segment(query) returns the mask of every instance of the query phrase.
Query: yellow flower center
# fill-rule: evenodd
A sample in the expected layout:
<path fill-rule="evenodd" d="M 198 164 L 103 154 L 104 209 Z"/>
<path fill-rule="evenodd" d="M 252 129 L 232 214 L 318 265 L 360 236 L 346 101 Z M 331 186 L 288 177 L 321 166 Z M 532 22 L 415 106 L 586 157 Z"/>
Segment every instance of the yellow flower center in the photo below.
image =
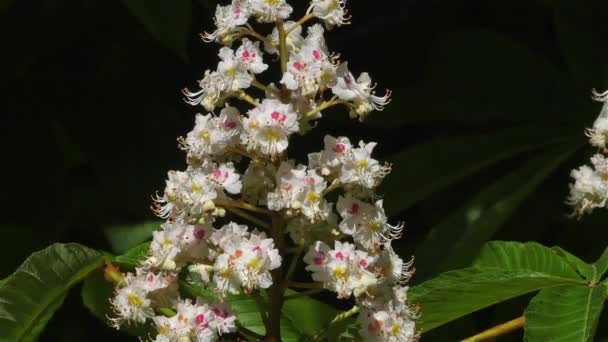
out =
<path fill-rule="evenodd" d="M 379 223 L 376 219 L 368 224 L 368 228 L 372 231 L 374 232 L 379 230 L 381 226 L 380 221 Z"/>
<path fill-rule="evenodd" d="M 311 202 L 312 203 L 316 203 L 320 201 L 321 197 L 318 193 L 311 191 L 307 193 L 306 197 L 307 201 Z"/>
<path fill-rule="evenodd" d="M 356 163 L 356 167 L 360 170 L 365 169 L 368 165 L 368 161 L 365 159 L 361 159 Z"/>
<path fill-rule="evenodd" d="M 140 297 L 133 293 L 130 293 L 128 296 L 128 300 L 130 304 L 137 307 L 141 307 L 143 305 L 143 301 Z"/>
<path fill-rule="evenodd" d="M 200 136 L 201 140 L 209 140 L 210 136 L 209 132 L 205 130 L 201 130 L 199 133 L 199 138 Z"/>
<path fill-rule="evenodd" d="M 169 332 L 169 328 L 165 325 L 161 325 L 158 329 L 160 335 L 165 335 Z"/>
<path fill-rule="evenodd" d="M 249 260 L 248 263 L 249 268 L 253 270 L 259 270 L 261 267 L 262 266 L 260 260 L 257 258 L 253 258 Z"/>
<path fill-rule="evenodd" d="M 328 11 L 333 11 L 337 9 L 339 5 L 339 1 L 338 0 L 334 0 L 332 1 L 331 1 L 328 7 Z"/>
<path fill-rule="evenodd" d="M 224 278 L 229 278 L 232 274 L 232 270 L 229 268 L 224 268 L 220 273 L 220 275 Z"/>
<path fill-rule="evenodd" d="M 227 69 L 226 72 L 229 76 L 234 77 L 235 77 L 237 73 L 237 69 L 235 67 L 231 67 Z"/>
<path fill-rule="evenodd" d="M 334 270 L 334 276 L 337 278 L 341 278 L 343 279 L 347 277 L 348 276 L 348 272 L 345 268 L 341 267 L 339 267 Z"/>
<path fill-rule="evenodd" d="M 398 335 L 401 331 L 401 326 L 399 324 L 395 323 L 395 325 L 394 323 L 391 329 L 393 335 Z"/>
<path fill-rule="evenodd" d="M 279 130 L 275 129 L 269 129 L 265 131 L 264 136 L 266 140 L 271 141 L 276 141 L 280 139 L 281 137 L 281 133 Z"/>
<path fill-rule="evenodd" d="M 265 3 L 271 6 L 275 6 L 279 4 L 280 0 L 264 0 Z"/>
<path fill-rule="evenodd" d="M 173 245 L 172 239 L 171 241 L 169 238 L 165 238 L 163 242 L 163 246 L 165 247 L 169 247 Z"/>
<path fill-rule="evenodd" d="M 203 190 L 203 189 L 202 185 L 195 183 L 194 182 L 191 186 L 191 190 L 194 192 L 202 192 Z"/>

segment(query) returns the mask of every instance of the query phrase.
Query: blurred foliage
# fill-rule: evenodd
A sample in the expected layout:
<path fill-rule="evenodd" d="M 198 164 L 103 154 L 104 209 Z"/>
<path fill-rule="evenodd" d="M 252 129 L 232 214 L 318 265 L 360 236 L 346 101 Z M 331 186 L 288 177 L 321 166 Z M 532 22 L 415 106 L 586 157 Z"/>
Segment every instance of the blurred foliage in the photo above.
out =
<path fill-rule="evenodd" d="M 589 262 L 595 260 L 608 242 L 607 213 L 601 211 L 578 222 L 567 217 L 568 209 L 565 205 L 569 170 L 585 162 L 593 150 L 585 147 L 584 128 L 590 126 L 601 106 L 589 99 L 590 88 L 607 88 L 607 1 L 543 0 L 496 3 L 479 0 L 384 1 L 378 2 L 350 1 L 354 25 L 329 33 L 329 46 L 350 61 L 353 70 L 369 71 L 380 86 L 394 89 L 394 101 L 383 113 L 376 113 L 363 125 L 348 120 L 342 111 L 329 112 L 317 131 L 298 140 L 294 149 L 303 159 L 310 146 L 321 148 L 321 135 L 330 133 L 379 142 L 378 157 L 394 163 L 394 170 L 382 188 L 392 221 L 406 221 L 406 238 L 396 247 L 402 256 L 417 255 L 417 284 L 447 269 L 467 266 L 477 255 L 483 243 L 491 239 L 531 241 L 560 246 Z M 118 253 L 144 240 L 154 219 L 148 209 L 152 192 L 162 188 L 166 170 L 183 168 L 183 154 L 177 150 L 175 139 L 190 130 L 196 110 L 184 104 L 178 90 L 199 80 L 206 68 L 216 65 L 217 46 L 203 45 L 195 33 L 211 29 L 215 1 L 170 1 L 33 0 L 0 2 L 0 34 L 4 42 L 1 86 L 5 121 L 2 148 L 5 194 L 0 203 L 4 213 L 0 228 L 4 240 L 11 244 L 1 249 L 0 279 L 9 275 L 30 253 L 54 242 L 74 242 Z M 84 340 L 93 330 L 100 339 L 128 340 L 85 312 L 78 291 L 71 291 L 41 340 Z M 517 299 L 507 304 L 489 308 L 431 332 L 432 340 L 452 340 L 522 314 L 528 300 Z M 598 340 L 608 339 L 608 330 L 600 328 Z M 124 227 L 140 227 L 132 237 Z M 502 340 L 521 339 L 516 333 Z M 68 338 L 61 333 L 67 328 L 72 332 Z M 306 11 L 302 5 L 295 15 Z"/>

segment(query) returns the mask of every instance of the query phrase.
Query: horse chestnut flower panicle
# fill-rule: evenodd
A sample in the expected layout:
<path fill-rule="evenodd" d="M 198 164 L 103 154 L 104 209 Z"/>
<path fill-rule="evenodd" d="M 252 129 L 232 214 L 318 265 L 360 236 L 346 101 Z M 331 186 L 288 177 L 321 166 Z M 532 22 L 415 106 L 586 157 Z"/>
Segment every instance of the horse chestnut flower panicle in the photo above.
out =
<path fill-rule="evenodd" d="M 215 69 L 205 71 L 195 90 L 183 89 L 186 103 L 206 111 L 195 115 L 193 129 L 178 141 L 180 148 L 186 152 L 187 165 L 183 171 L 169 171 L 164 191 L 154 197 L 153 211 L 166 221 L 154 234 L 148 253 L 134 273 L 128 273 L 118 285 L 112 303 L 115 313 L 113 321 L 117 327 L 128 322 L 142 323 L 150 319 L 158 331 L 155 341 L 214 341 L 237 332 L 237 317 L 230 309 L 229 295 L 244 294 L 254 296 L 262 289 L 268 289 L 268 314 L 265 320 L 267 340 L 280 340 L 281 308 L 286 287 L 332 290 L 338 299 L 353 299 L 357 305 L 343 315 L 359 315 L 361 339 L 372 341 L 415 341 L 418 337 L 415 322 L 417 314 L 408 304 L 406 283 L 413 274 L 412 261 L 406 263 L 393 250 L 391 243 L 402 236 L 403 224 L 390 224 L 376 189 L 392 168 L 371 156 L 378 144 L 327 135 L 305 162 L 288 157 L 290 139 L 294 134 L 305 135 L 323 116 L 323 111 L 335 106 L 345 106 L 351 117 L 363 121 L 371 112 L 382 110 L 390 101 L 390 91 L 378 96 L 369 74 L 362 73 L 356 78 L 348 68 L 348 64 L 328 49 L 324 36 L 326 30 L 349 23 L 345 0 L 312 0 L 304 16 L 295 22 L 288 20 L 294 9 L 286 0 L 233 0 L 231 4 L 217 7 L 214 20 L 216 27 L 212 32 L 203 34 L 203 40 L 223 44 L 218 53 L 219 61 Z M 592 207 L 589 192 L 597 193 L 598 171 L 608 169 L 598 156 L 595 170 L 580 170 L 580 182 L 572 201 L 585 210 Z M 184 298 L 179 286 L 185 282 L 195 282 L 216 296 L 215 304 L 200 298 Z M 294 282 L 291 278 L 300 261 L 304 262 L 312 280 L 308 283 Z M 282 77 L 269 84 L 262 82 L 259 75 L 271 69 L 274 62 Z M 590 133 L 594 142 L 600 142 L 604 133 L 599 123 Z M 256 24 L 273 26 L 266 37 L 254 30 Z M 278 56 L 265 57 L 264 52 Z M 321 22 L 308 25 L 313 19 Z"/>

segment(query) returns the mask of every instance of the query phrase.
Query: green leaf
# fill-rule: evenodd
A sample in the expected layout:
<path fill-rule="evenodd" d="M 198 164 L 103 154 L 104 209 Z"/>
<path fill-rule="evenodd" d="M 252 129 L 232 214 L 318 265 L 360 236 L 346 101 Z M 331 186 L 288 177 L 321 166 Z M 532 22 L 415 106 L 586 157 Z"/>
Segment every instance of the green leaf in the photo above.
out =
<path fill-rule="evenodd" d="M 224 301 L 228 303 L 233 313 L 236 315 L 238 324 L 245 328 L 258 334 L 264 336 L 266 332 L 263 322 L 256 300 L 252 297 L 244 294 L 234 295 L 228 294 Z M 184 281 L 180 281 L 180 289 L 185 292 L 188 296 L 204 298 L 212 303 L 217 299 L 217 295 L 207 288 L 200 284 L 196 284 L 188 283 Z M 300 339 L 302 334 L 295 327 L 294 322 L 284 315 L 281 320 L 281 333 L 282 341 L 296 342 Z"/>
<path fill-rule="evenodd" d="M 593 267 L 593 266 L 586 263 L 579 258 L 568 252 L 559 247 L 556 246 L 551 248 L 556 254 L 560 256 L 578 273 L 588 281 L 593 281 L 596 276 L 596 272 Z"/>
<path fill-rule="evenodd" d="M 114 261 L 120 263 L 134 266 L 138 264 L 148 255 L 150 246 L 150 242 L 146 242 L 134 247 L 122 255 L 114 257 Z"/>
<path fill-rule="evenodd" d="M 430 195 L 447 187 L 484 168 L 526 152 L 545 146 L 553 144 L 557 141 L 563 141 L 564 137 L 555 137 L 548 138 L 538 134 L 538 126 L 526 126 L 504 129 L 500 131 L 463 138 L 464 137 L 437 140 L 415 146 L 388 158 L 394 164 L 394 168 L 398 173 L 386 179 L 383 186 L 386 210 L 390 213 L 397 213 L 424 199 Z M 455 151 L 466 151 L 466 153 L 455 153 Z M 415 160 L 416 167 L 410 167 Z"/>
<path fill-rule="evenodd" d="M 602 286 L 592 287 L 580 286 L 578 287 L 566 287 L 545 289 L 535 296 L 525 311 L 525 341 L 548 341 L 557 342 L 583 341 L 592 342 L 606 296 L 606 287 Z"/>
<path fill-rule="evenodd" d="M 416 249 L 418 276 L 424 279 L 429 275 L 436 274 L 441 271 L 468 266 L 474 259 L 484 243 L 492 238 L 519 207 L 558 166 L 575 150 L 569 145 L 559 145 L 539 151 L 538 155 L 511 173 L 484 189 L 471 200 L 430 230 L 429 237 Z"/>
<path fill-rule="evenodd" d="M 113 226 L 104 229 L 104 233 L 108 239 L 114 253 L 123 253 L 137 245 L 145 241 L 150 240 L 154 231 L 159 229 L 159 228 L 162 223 L 161 221 L 152 221 L 134 225 Z"/>
<path fill-rule="evenodd" d="M 35 341 L 47 322 L 60 305 L 68 290 L 93 270 L 103 264 L 103 256 L 98 252 L 77 244 L 55 244 L 30 256 L 24 262 L 5 282 L 0 289 L 0 341 Z"/>
<path fill-rule="evenodd" d="M 597 280 L 601 280 L 604 276 L 608 270 L 608 246 L 600 257 L 594 264 L 593 266 L 595 267 L 597 274 Z"/>
<path fill-rule="evenodd" d="M 89 274 L 84 280 L 81 292 L 81 297 L 85 306 L 95 317 L 109 325 L 108 317 L 114 316 L 110 303 L 109 298 L 113 297 L 114 291 L 114 285 L 105 279 L 103 269 L 98 269 Z M 125 331 L 133 336 L 149 336 L 153 332 L 150 324 L 143 325 L 141 324 L 130 324 L 122 326 L 120 331 Z"/>
<path fill-rule="evenodd" d="M 369 124 L 392 128 L 411 123 L 429 121 L 446 121 L 469 122 L 495 120 L 512 121 L 541 121 L 545 123 L 561 120 L 576 120 L 577 106 L 578 100 L 571 89 L 569 79 L 551 61 L 509 37 L 495 32 L 483 30 L 458 31 L 438 35 L 430 51 L 423 78 L 424 83 L 408 89 L 399 89 L 394 92 L 395 96 L 394 100 L 383 112 L 370 116 Z"/>
<path fill-rule="evenodd" d="M 309 297 L 298 297 L 300 298 L 291 299 L 285 302 L 283 308 L 283 314 L 293 322 L 298 322 L 294 326 L 301 334 L 308 336 L 313 336 L 321 329 L 328 325 L 340 311 L 322 302 Z M 298 293 L 292 290 L 287 290 L 285 295 L 291 295 Z"/>
<path fill-rule="evenodd" d="M 408 294 L 411 302 L 421 307 L 421 315 L 420 326 L 425 332 L 453 320 L 494 304 L 528 293 L 545 288 L 570 285 L 585 285 L 586 283 L 563 259 L 548 248 L 536 243 L 496 242 L 490 242 L 483 248 L 474 267 L 444 273 L 433 279 L 412 288 Z"/>
<path fill-rule="evenodd" d="M 582 283 L 582 277 L 574 271 L 566 261 L 558 255 L 550 248 L 534 242 L 523 243 L 517 242 L 497 241 L 493 241 L 486 244 L 480 253 L 474 265 L 481 269 L 488 269 L 493 268 L 501 270 L 519 272 L 529 272 L 557 278 L 571 279 Z"/>
<path fill-rule="evenodd" d="M 124 4 L 131 12 L 145 27 L 150 33 L 154 37 L 164 45 L 173 51 L 186 62 L 188 62 L 187 47 L 188 38 L 189 38 L 192 13 L 190 0 L 176 0 L 172 1 L 156 0 L 123 0 Z"/>

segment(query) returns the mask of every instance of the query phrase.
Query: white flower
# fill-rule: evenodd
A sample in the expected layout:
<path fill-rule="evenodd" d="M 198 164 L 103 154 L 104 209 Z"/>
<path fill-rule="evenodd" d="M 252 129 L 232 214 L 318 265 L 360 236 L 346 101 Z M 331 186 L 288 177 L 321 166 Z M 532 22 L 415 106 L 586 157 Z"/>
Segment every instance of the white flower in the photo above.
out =
<path fill-rule="evenodd" d="M 571 175 L 574 179 L 574 183 L 570 185 L 570 196 L 566 202 L 574 208 L 574 215 L 581 216 L 587 213 L 591 213 L 596 208 L 604 207 L 608 198 L 608 184 L 598 173 L 588 166 L 584 165 L 578 169 L 572 170 Z"/>
<path fill-rule="evenodd" d="M 259 42 L 252 43 L 249 39 L 243 37 L 242 44 L 236 52 L 236 57 L 240 65 L 245 69 L 252 73 L 257 74 L 264 72 L 268 67 L 268 65 L 263 63 L 262 54 L 259 47 Z"/>
<path fill-rule="evenodd" d="M 223 248 L 224 252 L 216 258 L 214 269 L 214 280 L 219 291 L 224 293 L 228 292 L 236 294 L 240 292 L 241 286 L 246 293 L 250 293 L 259 288 L 269 288 L 272 284 L 272 279 L 270 271 L 281 266 L 281 257 L 277 249 L 274 248 L 274 243 L 272 239 L 267 239 L 264 233 L 258 234 L 254 233 L 250 234 L 249 238 L 231 239 L 225 243 Z"/>
<path fill-rule="evenodd" d="M 240 175 L 236 172 L 234 167 L 232 163 L 224 163 L 219 166 L 213 173 L 210 178 L 226 190 L 229 194 L 236 194 L 240 193 L 242 186 Z"/>
<path fill-rule="evenodd" d="M 197 114 L 195 118 L 195 128 L 184 138 L 179 138 L 180 148 L 188 152 L 188 159 L 192 161 L 200 162 L 205 158 L 214 155 L 218 155 L 225 152 L 227 148 L 234 146 L 239 142 L 239 136 L 242 130 L 242 125 L 240 121 L 240 113 L 236 108 L 228 105 L 221 111 L 219 116 L 215 117 L 210 114 L 205 115 Z"/>
<path fill-rule="evenodd" d="M 318 175 L 315 170 L 294 170 L 296 177 L 300 182 L 299 191 L 295 193 L 295 196 L 291 202 L 291 207 L 295 209 L 299 209 L 302 214 L 312 221 L 319 220 L 324 220 L 329 215 L 328 204 L 323 198 L 323 191 L 326 189 L 327 185 L 323 178 Z"/>
<path fill-rule="evenodd" d="M 340 180 L 343 183 L 354 183 L 363 186 L 364 188 L 371 189 L 378 185 L 381 179 L 385 177 L 390 171 L 390 167 L 386 166 L 381 166 L 378 161 L 370 157 L 376 145 L 374 142 L 366 144 L 360 140 L 358 148 L 353 148 L 344 160 L 341 171 Z"/>
<path fill-rule="evenodd" d="M 305 257 L 304 261 L 309 264 L 306 269 L 313 272 L 312 277 L 314 281 L 323 283 L 324 288 L 328 289 L 337 293 L 339 298 L 347 298 L 353 293 L 358 296 L 377 283 L 377 279 L 370 269 L 375 259 L 363 251 L 356 250 L 354 245 L 345 242 L 335 241 L 335 246 L 332 251 L 323 243 L 318 243 L 314 245 Z"/>
<path fill-rule="evenodd" d="M 418 335 L 415 329 L 415 324 L 413 320 L 406 316 L 402 316 L 395 312 L 387 311 L 377 311 L 369 309 L 365 309 L 360 312 L 359 319 L 361 323 L 361 328 L 360 332 L 362 337 L 367 341 L 388 342 L 412 342 L 418 340 Z"/>
<path fill-rule="evenodd" d="M 605 151 L 608 150 L 608 91 L 601 93 L 597 93 L 594 89 L 593 94 L 593 99 L 597 101 L 603 102 L 603 107 L 599 115 L 595 121 L 592 128 L 587 130 L 587 135 L 590 139 L 589 141 L 592 146 L 595 146 Z"/>
<path fill-rule="evenodd" d="M 223 37 L 233 32 L 239 26 L 246 24 L 249 18 L 250 14 L 249 4 L 248 0 L 233 0 L 232 4 L 225 6 L 217 5 L 214 20 L 214 22 L 217 28 L 213 33 L 206 33 L 202 35 L 204 41 L 209 42 L 216 40 L 217 41 L 221 41 Z"/>
<path fill-rule="evenodd" d="M 161 225 L 162 230 L 153 232 L 153 239 L 150 245 L 150 257 L 143 263 L 147 266 L 172 271 L 190 261 L 200 260 L 208 255 L 207 239 L 211 236 L 211 227 L 207 225 L 190 225 L 177 221 L 175 222 L 167 222 Z"/>
<path fill-rule="evenodd" d="M 311 6 L 312 14 L 316 17 L 323 20 L 328 27 L 337 26 L 348 24 L 350 19 L 347 15 L 346 7 L 346 0 L 311 0 Z"/>
<path fill-rule="evenodd" d="M 177 295 L 177 289 L 174 275 L 164 276 L 140 269 L 136 269 L 136 274 L 129 273 L 124 276 L 124 282 L 116 290 L 115 296 L 110 301 L 116 317 L 111 320 L 117 329 L 123 322 L 132 322 L 143 323 L 148 319 L 154 317 L 154 307 L 159 303 L 171 303 Z"/>
<path fill-rule="evenodd" d="M 161 316 L 154 317 L 154 321 L 158 331 L 158 335 L 156 341 L 200 341 L 198 342 L 217 341 L 222 334 L 232 333 L 236 331 L 236 317 L 223 306 L 212 307 L 199 297 L 194 304 L 189 298 L 177 304 L 176 315 L 169 318 Z"/>
<path fill-rule="evenodd" d="M 316 93 L 320 87 L 328 87 L 333 85 L 335 80 L 335 68 L 327 50 L 323 36 L 323 29 L 319 24 L 309 28 L 309 34 L 300 50 L 296 53 L 292 53 L 287 64 L 287 71 L 283 76 L 281 83 L 291 90 L 295 90 L 300 89 L 302 95 L 311 95 Z"/>
<path fill-rule="evenodd" d="M 318 170 L 323 176 L 335 175 L 338 173 L 341 166 L 344 162 L 346 157 L 351 153 L 352 146 L 349 139 L 346 137 L 341 137 L 335 138 L 330 135 L 326 135 L 324 139 L 324 150 L 317 153 L 312 153 L 308 155 L 309 163 L 309 168 Z"/>
<path fill-rule="evenodd" d="M 381 111 L 390 101 L 391 92 L 389 91 L 383 96 L 376 96 L 374 91 L 375 85 L 373 85 L 370 76 L 366 73 L 362 73 L 356 81 L 354 76 L 348 69 L 347 63 L 342 63 L 337 69 L 337 83 L 332 89 L 333 93 L 343 100 L 353 102 L 353 109 L 350 117 L 364 119 L 372 110 Z"/>
<path fill-rule="evenodd" d="M 294 112 L 290 104 L 284 104 L 277 100 L 265 99 L 261 104 L 248 112 L 248 117 L 243 119 L 244 131 L 242 137 L 243 144 L 246 144 L 249 150 L 255 150 L 267 155 L 275 156 L 287 149 L 289 136 L 299 130 L 298 119 L 298 115 Z"/>
<path fill-rule="evenodd" d="M 298 51 L 302 45 L 304 40 L 302 36 L 302 27 L 299 25 L 288 34 L 286 38 L 286 44 L 288 48 L 288 52 Z M 279 36 L 278 29 L 275 27 L 270 35 L 267 36 L 264 47 L 266 52 L 273 54 L 278 54 L 279 52 L 275 46 L 279 46 Z M 284 27 L 286 31 L 289 31 L 295 23 L 294 21 L 288 21 L 284 23 Z"/>
<path fill-rule="evenodd" d="M 230 83 L 224 76 L 216 71 L 210 72 L 212 71 L 207 70 L 203 79 L 199 81 L 200 90 L 192 92 L 185 88 L 182 91 L 186 97 L 185 101 L 189 104 L 194 106 L 199 104 L 209 111 L 213 111 L 218 104 L 222 93 L 229 89 Z"/>
<path fill-rule="evenodd" d="M 240 58 L 235 56 L 235 51 L 227 47 L 220 48 L 219 56 L 221 60 L 218 65 L 218 72 L 224 79 L 227 85 L 226 86 L 227 90 L 234 91 L 249 88 L 253 80 L 253 76 L 247 72 L 246 66 L 240 63 Z"/>
<path fill-rule="evenodd" d="M 284 0 L 250 0 L 251 8 L 253 14 L 259 22 L 274 22 L 278 19 L 287 19 L 294 9 Z"/>
<path fill-rule="evenodd" d="M 241 225 L 234 222 L 230 222 L 219 229 L 213 231 L 209 239 L 210 243 L 211 243 L 220 248 L 222 252 L 231 245 L 235 245 L 240 243 L 243 239 L 249 236 L 248 227 L 245 225 Z"/>
<path fill-rule="evenodd" d="M 374 205 L 366 203 L 351 197 L 344 197 L 340 196 L 338 200 L 336 208 L 343 220 L 339 225 L 340 230 L 344 233 L 352 236 L 355 241 L 365 248 L 371 249 L 393 239 L 398 239 L 401 235 L 403 225 L 393 226 L 389 225 L 382 204 L 382 200 L 377 201 Z"/>

